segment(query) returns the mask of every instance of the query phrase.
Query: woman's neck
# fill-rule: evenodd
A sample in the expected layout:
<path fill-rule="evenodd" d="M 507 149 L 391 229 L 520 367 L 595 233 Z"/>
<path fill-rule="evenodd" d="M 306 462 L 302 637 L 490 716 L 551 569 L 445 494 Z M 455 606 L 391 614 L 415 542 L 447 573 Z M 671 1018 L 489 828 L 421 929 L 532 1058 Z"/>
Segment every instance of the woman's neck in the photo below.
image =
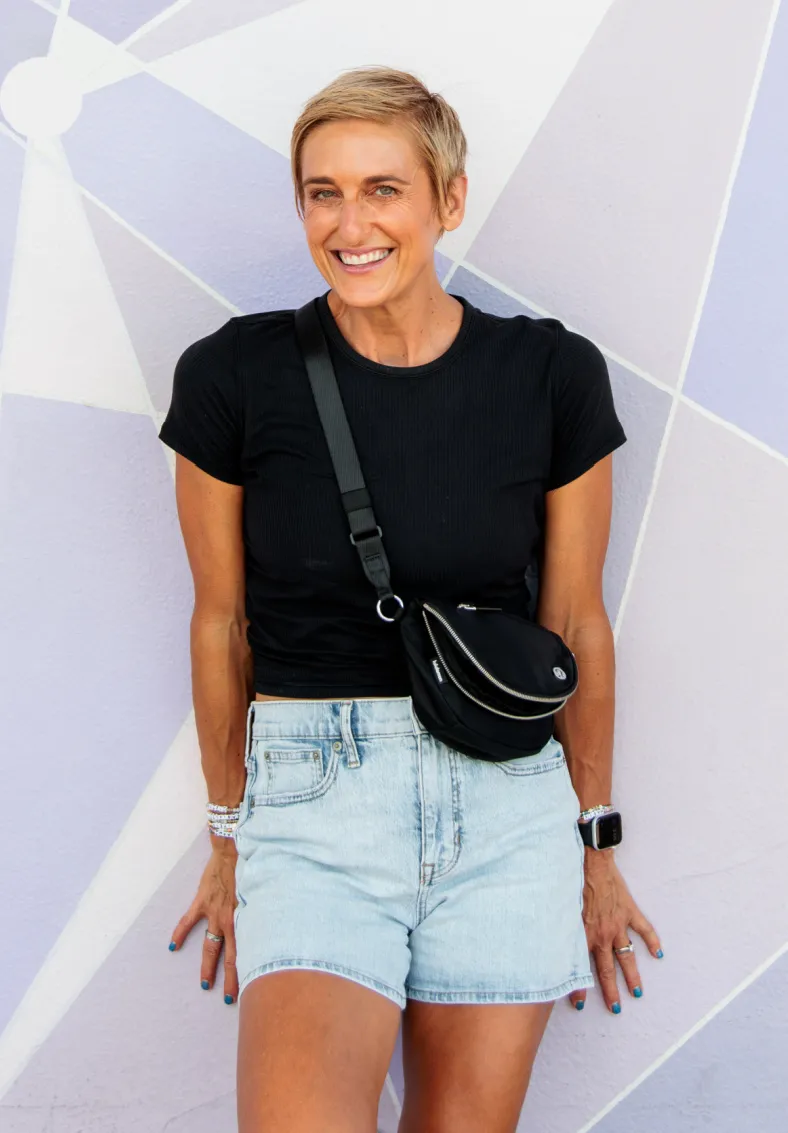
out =
<path fill-rule="evenodd" d="M 436 276 L 426 288 L 416 288 L 391 302 L 373 307 L 354 307 L 344 303 L 334 291 L 329 292 L 327 299 L 330 310 L 343 336 L 358 353 L 371 360 L 385 365 L 407 367 L 427 364 L 446 352 L 458 333 L 463 320 L 463 308 L 460 302 L 443 291 Z"/>

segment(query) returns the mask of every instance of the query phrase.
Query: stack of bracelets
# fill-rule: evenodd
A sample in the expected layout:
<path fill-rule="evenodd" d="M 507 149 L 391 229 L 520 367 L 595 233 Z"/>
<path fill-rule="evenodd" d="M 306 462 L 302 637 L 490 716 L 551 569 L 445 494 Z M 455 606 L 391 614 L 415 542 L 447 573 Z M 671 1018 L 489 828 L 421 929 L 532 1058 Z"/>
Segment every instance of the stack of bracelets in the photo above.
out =
<path fill-rule="evenodd" d="M 206 807 L 208 814 L 208 827 L 210 832 L 221 837 L 230 838 L 234 836 L 240 812 L 240 806 L 230 807 L 209 802 Z"/>

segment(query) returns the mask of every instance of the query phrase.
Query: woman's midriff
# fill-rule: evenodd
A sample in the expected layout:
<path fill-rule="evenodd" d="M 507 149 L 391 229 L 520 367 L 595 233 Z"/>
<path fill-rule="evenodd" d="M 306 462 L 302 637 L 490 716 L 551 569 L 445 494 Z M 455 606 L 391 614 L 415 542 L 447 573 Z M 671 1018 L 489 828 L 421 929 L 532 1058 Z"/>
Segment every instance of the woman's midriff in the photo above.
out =
<path fill-rule="evenodd" d="M 341 699 L 353 699 L 351 698 L 339 698 L 335 697 L 321 698 L 317 697 L 311 698 L 291 698 L 266 694 L 255 692 L 255 700 L 260 701 L 286 701 L 309 700 L 309 701 L 320 700 L 328 702 L 332 702 Z M 373 700 L 380 699 L 382 700 L 391 699 L 387 697 L 366 696 L 365 697 L 356 699 Z"/>

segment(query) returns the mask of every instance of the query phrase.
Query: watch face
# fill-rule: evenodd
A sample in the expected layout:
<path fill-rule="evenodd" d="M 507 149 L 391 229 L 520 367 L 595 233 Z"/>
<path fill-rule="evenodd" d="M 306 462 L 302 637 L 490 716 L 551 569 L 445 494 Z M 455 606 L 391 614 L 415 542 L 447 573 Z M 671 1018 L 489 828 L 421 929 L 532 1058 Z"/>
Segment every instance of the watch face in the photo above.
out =
<path fill-rule="evenodd" d="M 597 840 L 599 849 L 605 849 L 614 847 L 620 844 L 622 840 L 622 823 L 621 816 L 617 811 L 601 816 L 597 820 Z"/>

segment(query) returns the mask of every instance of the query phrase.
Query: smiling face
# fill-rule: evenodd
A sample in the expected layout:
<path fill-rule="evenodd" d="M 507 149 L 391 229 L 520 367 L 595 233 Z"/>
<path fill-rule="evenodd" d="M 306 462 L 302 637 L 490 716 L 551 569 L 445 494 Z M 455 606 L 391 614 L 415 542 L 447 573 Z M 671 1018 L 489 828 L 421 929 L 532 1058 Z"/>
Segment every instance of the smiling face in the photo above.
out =
<path fill-rule="evenodd" d="M 304 143 L 301 156 L 301 179 L 306 237 L 314 260 L 323 277 L 343 302 L 356 307 L 373 307 L 406 295 L 418 280 L 431 280 L 434 275 L 434 247 L 442 228 L 455 229 L 462 219 L 464 199 L 464 178 L 460 178 L 442 218 L 438 213 L 430 180 L 410 132 L 402 125 L 352 120 L 325 123 L 311 131 Z"/>

